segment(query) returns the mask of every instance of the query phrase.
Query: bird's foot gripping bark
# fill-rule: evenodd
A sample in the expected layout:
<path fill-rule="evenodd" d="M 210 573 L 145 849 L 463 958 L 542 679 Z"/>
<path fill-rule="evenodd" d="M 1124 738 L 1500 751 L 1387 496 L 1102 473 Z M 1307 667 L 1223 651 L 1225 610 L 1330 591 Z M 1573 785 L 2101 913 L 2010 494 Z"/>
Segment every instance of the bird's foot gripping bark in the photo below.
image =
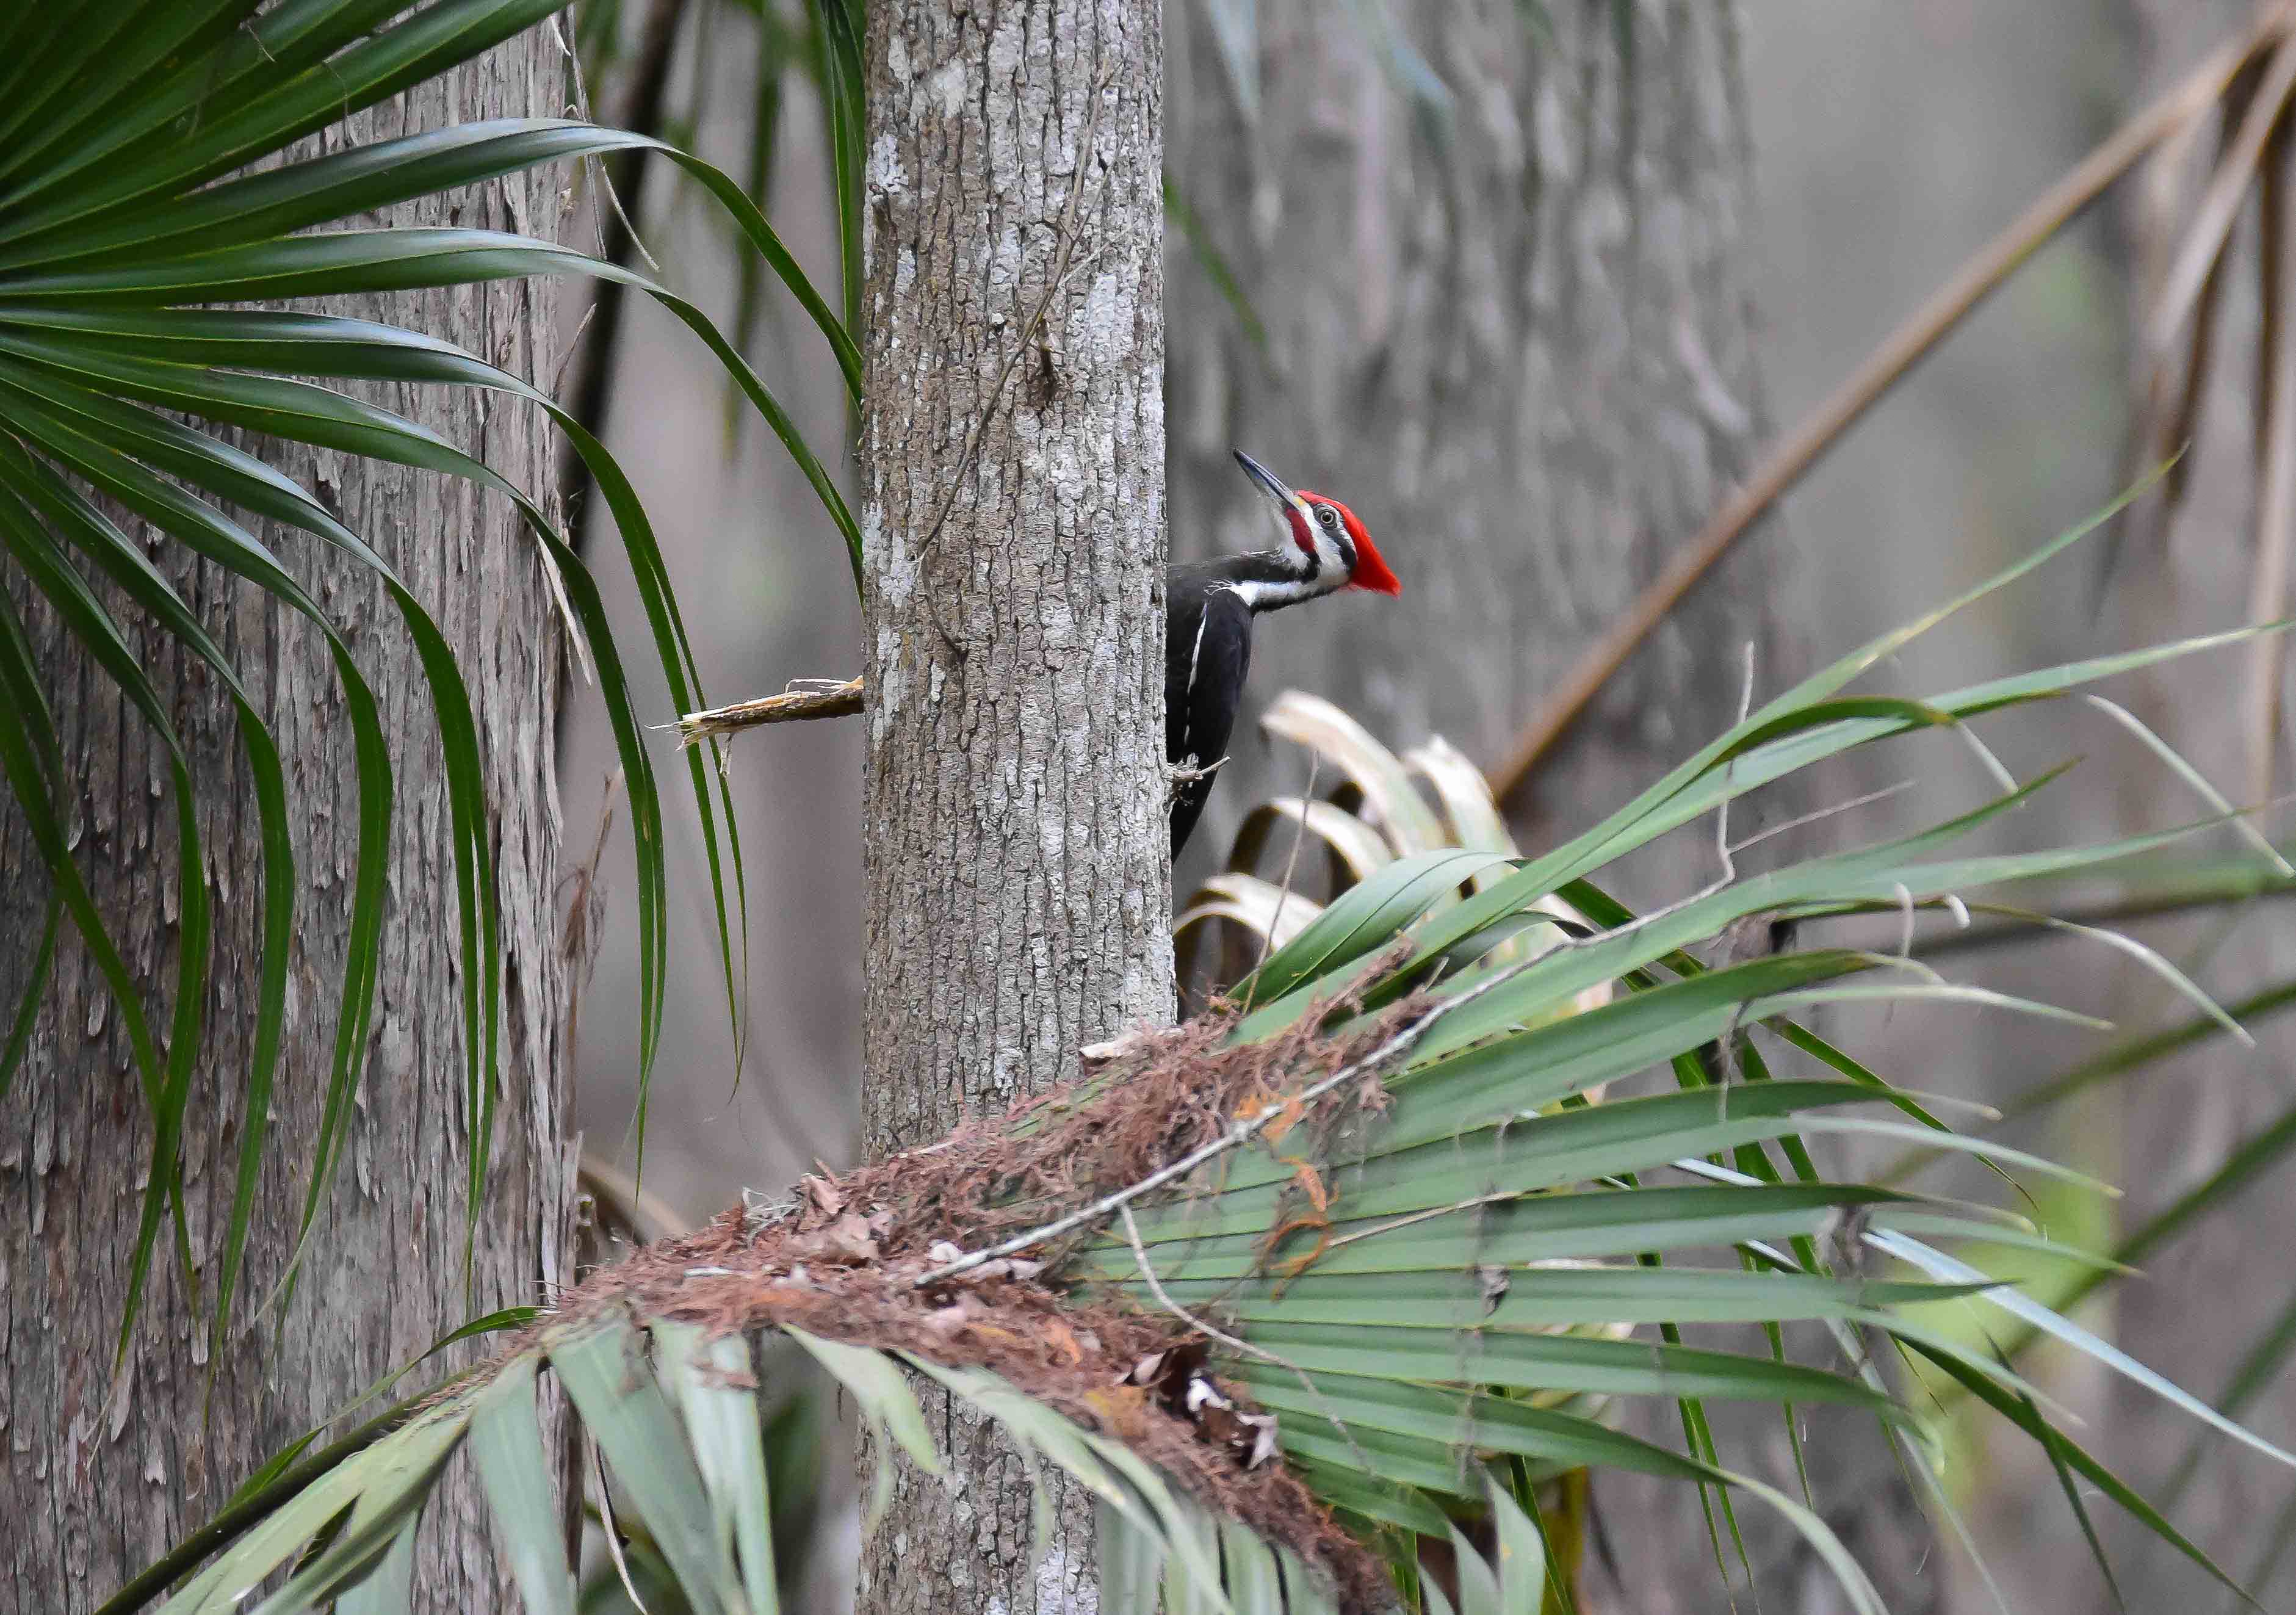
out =
<path fill-rule="evenodd" d="M 1199 765 L 1194 754 L 1191 753 L 1182 762 L 1167 764 L 1168 786 L 1175 799 L 1185 786 L 1210 779 L 1230 758 L 1226 755 L 1210 763 Z"/>

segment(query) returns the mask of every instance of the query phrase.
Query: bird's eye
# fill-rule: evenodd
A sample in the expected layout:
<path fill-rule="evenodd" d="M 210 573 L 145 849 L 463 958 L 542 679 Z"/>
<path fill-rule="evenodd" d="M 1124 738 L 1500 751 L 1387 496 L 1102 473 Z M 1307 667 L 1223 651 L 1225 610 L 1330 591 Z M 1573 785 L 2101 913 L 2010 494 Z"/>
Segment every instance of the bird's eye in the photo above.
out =
<path fill-rule="evenodd" d="M 1332 507 L 1324 506 L 1318 511 L 1318 519 L 1324 529 L 1335 530 L 1339 525 L 1337 513 Z"/>

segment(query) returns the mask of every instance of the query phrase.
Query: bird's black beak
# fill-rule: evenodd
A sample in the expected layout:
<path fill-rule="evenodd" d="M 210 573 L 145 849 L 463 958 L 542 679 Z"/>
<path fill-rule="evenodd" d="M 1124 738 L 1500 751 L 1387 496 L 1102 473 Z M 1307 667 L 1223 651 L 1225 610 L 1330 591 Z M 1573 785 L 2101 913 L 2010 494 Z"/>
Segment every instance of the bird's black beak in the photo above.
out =
<path fill-rule="evenodd" d="M 1234 452 L 1234 457 L 1244 471 L 1282 507 L 1287 510 L 1296 507 L 1297 496 L 1294 492 L 1251 456 L 1239 449 Z"/>

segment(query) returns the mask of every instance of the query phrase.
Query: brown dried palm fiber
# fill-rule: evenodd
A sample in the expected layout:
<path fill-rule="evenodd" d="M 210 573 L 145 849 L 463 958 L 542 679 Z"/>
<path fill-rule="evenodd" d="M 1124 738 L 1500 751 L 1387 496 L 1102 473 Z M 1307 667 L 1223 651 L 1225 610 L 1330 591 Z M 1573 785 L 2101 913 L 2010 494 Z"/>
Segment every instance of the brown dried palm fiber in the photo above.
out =
<path fill-rule="evenodd" d="M 940 1365 L 991 1371 L 1083 1424 L 1121 1439 L 1205 1507 L 1241 1521 L 1330 1577 L 1347 1611 L 1394 1608 L 1394 1588 L 1379 1558 L 1339 1526 L 1305 1486 L 1278 1463 L 1250 1469 L 1162 1398 L 1125 1382 L 1144 1357 L 1203 1338 L 1180 1319 L 1112 1291 L 1059 1286 L 1058 1250 L 1037 1278 L 996 1270 L 918 1288 L 951 1245 L 976 1250 L 1129 1185 L 1224 1133 L 1236 1119 L 1365 1059 L 1427 1006 L 1416 997 L 1402 1001 L 1341 1037 L 1322 1033 L 1332 1015 L 1313 1016 L 1265 1043 L 1228 1046 L 1234 1015 L 1214 1013 L 1172 1030 L 1144 1035 L 1096 1077 L 1022 1103 L 1001 1118 L 965 1124 L 939 1144 L 800 1186 L 793 1210 L 769 1219 L 735 1207 L 692 1236 L 656 1243 L 577 1285 L 521 1344 L 611 1310 L 694 1323 L 719 1334 L 789 1325 L 849 1344 L 911 1352 Z M 1269 1138 L 1303 1127 L 1327 1138 L 1382 1100 L 1375 1081 L 1342 1087 L 1273 1124 Z M 1248 1406 L 1238 1386 L 1221 1389 Z"/>
<path fill-rule="evenodd" d="M 1366 1058 L 1429 1006 L 1424 996 L 1414 994 L 1338 1037 L 1322 1032 L 1332 1015 L 1309 1016 L 1261 1043 L 1228 1045 L 1235 1014 L 1219 1010 L 1171 1030 L 1150 1035 L 1095 1078 L 1021 1102 L 1003 1118 L 967 1123 L 928 1152 L 908 1152 L 838 1179 L 849 1205 L 905 1207 L 922 1215 L 897 1221 L 888 1254 L 947 1240 L 971 1250 L 990 1245 L 1136 1182 L 1220 1135 L 1237 1120 Z M 1278 1118 L 1261 1136 L 1272 1143 L 1304 1123 L 1326 1135 L 1357 1115 L 1366 1097 L 1378 1103 L 1376 1083 L 1329 1094 L 1308 1112 Z M 1344 1014 L 1357 1006 L 1342 998 L 1332 1012 Z"/>

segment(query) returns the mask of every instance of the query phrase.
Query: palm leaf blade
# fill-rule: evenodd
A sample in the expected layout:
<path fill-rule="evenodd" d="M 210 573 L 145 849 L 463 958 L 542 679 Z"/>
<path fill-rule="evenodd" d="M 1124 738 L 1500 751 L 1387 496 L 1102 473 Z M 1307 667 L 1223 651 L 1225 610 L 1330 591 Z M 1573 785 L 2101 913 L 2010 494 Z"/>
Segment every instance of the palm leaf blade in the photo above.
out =
<path fill-rule="evenodd" d="M 496 1535 L 527 1607 L 533 1615 L 571 1615 L 575 1606 L 573 1582 L 565 1564 L 561 1532 L 550 1496 L 551 1472 L 535 1406 L 535 1357 L 523 1354 L 498 1371 L 492 1384 L 474 1400 L 470 1440 L 477 1471 L 492 1512 Z"/>

